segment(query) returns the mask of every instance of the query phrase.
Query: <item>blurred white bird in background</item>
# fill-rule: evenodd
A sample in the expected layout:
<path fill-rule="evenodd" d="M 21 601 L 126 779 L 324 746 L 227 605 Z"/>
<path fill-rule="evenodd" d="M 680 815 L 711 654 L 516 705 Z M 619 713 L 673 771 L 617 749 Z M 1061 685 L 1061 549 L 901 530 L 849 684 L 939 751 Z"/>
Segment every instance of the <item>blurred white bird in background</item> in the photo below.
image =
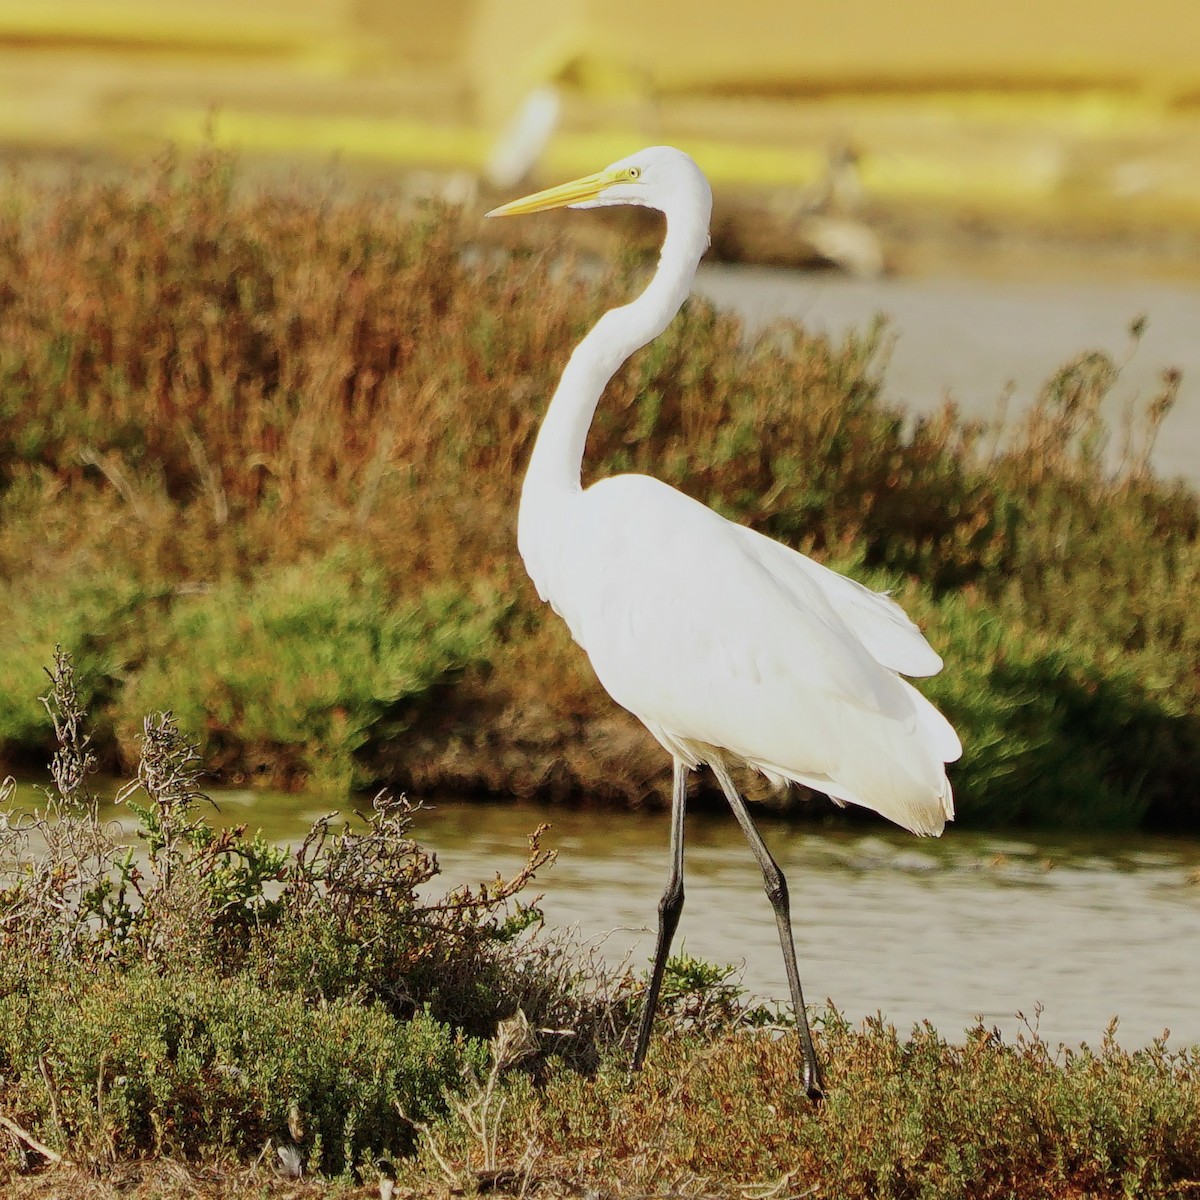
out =
<path fill-rule="evenodd" d="M 496 189 L 513 188 L 534 169 L 557 129 L 561 115 L 562 101 L 558 89 L 551 85 L 543 85 L 530 92 L 492 145 L 483 169 L 483 178 L 489 186 Z"/>

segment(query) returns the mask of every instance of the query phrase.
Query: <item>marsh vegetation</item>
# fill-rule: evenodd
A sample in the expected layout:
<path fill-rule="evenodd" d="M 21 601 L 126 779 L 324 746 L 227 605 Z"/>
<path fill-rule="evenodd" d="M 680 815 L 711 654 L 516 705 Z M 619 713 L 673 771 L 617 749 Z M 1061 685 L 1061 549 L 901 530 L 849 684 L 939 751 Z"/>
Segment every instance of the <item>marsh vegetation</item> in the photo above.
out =
<path fill-rule="evenodd" d="M 0 668 L 0 757 L 36 763 L 51 747 L 51 724 L 32 699 L 56 643 L 72 654 L 102 762 L 113 768 L 136 761 L 143 712 L 170 709 L 221 777 L 611 801 L 658 802 L 667 786 L 663 759 L 637 724 L 613 709 L 553 621 L 544 620 L 514 552 L 514 495 L 543 405 L 569 349 L 597 314 L 638 285 L 638 259 L 586 284 L 568 254 L 463 255 L 472 235 L 454 211 L 434 207 L 403 215 L 384 200 L 239 186 L 235 164 L 214 155 L 184 164 L 169 157 L 114 181 L 79 175 L 49 185 L 6 179 L 0 209 L 0 602 L 7 614 Z M 1106 354 L 1083 351 L 1051 378 L 1033 408 L 1002 431 L 961 420 L 952 407 L 914 424 L 879 400 L 885 340 L 877 326 L 836 344 L 783 322 L 747 341 L 737 320 L 692 301 L 670 330 L 620 372 L 598 414 L 587 459 L 593 473 L 649 470 L 711 505 L 898 595 L 948 661 L 926 690 L 962 730 L 966 752 L 954 775 L 963 821 L 980 824 L 1195 825 L 1199 734 L 1198 497 L 1186 486 L 1154 478 L 1147 454 L 1178 380 L 1123 415 L 1106 406 L 1121 368 Z"/>

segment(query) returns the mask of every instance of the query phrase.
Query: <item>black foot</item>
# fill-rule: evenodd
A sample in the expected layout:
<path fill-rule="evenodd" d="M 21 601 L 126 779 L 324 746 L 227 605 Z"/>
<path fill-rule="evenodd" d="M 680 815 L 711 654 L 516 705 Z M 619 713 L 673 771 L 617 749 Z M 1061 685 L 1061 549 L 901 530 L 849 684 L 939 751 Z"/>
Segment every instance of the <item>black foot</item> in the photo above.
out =
<path fill-rule="evenodd" d="M 807 1099 L 815 1104 L 821 1103 L 825 1098 L 825 1087 L 818 1064 L 815 1058 L 804 1062 L 803 1083 Z"/>

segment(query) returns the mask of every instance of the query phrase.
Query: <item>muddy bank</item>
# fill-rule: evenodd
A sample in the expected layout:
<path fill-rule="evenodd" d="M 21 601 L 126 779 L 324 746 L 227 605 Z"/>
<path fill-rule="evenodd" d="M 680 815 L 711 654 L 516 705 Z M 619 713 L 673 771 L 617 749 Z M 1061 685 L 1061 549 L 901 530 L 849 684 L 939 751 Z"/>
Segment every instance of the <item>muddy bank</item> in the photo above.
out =
<path fill-rule="evenodd" d="M 671 766 L 667 753 L 633 717 L 613 705 L 610 715 L 591 717 L 567 714 L 550 703 L 512 707 L 493 695 L 464 706 L 448 695 L 445 706 L 417 719 L 417 726 L 383 749 L 373 765 L 379 774 L 413 796 L 440 794 L 494 798 L 536 799 L 556 803 L 662 807 L 670 804 Z"/>

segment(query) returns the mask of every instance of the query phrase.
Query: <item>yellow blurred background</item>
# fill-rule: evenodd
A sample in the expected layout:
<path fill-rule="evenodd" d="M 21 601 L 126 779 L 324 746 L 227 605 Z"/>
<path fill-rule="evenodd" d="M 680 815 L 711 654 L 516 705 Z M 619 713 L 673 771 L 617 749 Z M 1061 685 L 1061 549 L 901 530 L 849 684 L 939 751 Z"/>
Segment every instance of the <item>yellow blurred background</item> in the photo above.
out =
<path fill-rule="evenodd" d="M 798 194 L 798 205 L 880 203 L 963 218 L 1056 224 L 1063 230 L 1200 230 L 1200 4 L 1193 0 L 1046 0 L 1035 7 L 931 0 L 744 0 L 704 5 L 680 0 L 440 0 L 0 0 L 0 145 L 10 154 L 140 154 L 169 142 L 184 146 L 215 142 L 257 155 L 416 170 L 457 178 L 465 196 L 480 175 L 496 189 L 593 169 L 646 143 L 668 141 L 690 150 L 719 185 Z"/>

